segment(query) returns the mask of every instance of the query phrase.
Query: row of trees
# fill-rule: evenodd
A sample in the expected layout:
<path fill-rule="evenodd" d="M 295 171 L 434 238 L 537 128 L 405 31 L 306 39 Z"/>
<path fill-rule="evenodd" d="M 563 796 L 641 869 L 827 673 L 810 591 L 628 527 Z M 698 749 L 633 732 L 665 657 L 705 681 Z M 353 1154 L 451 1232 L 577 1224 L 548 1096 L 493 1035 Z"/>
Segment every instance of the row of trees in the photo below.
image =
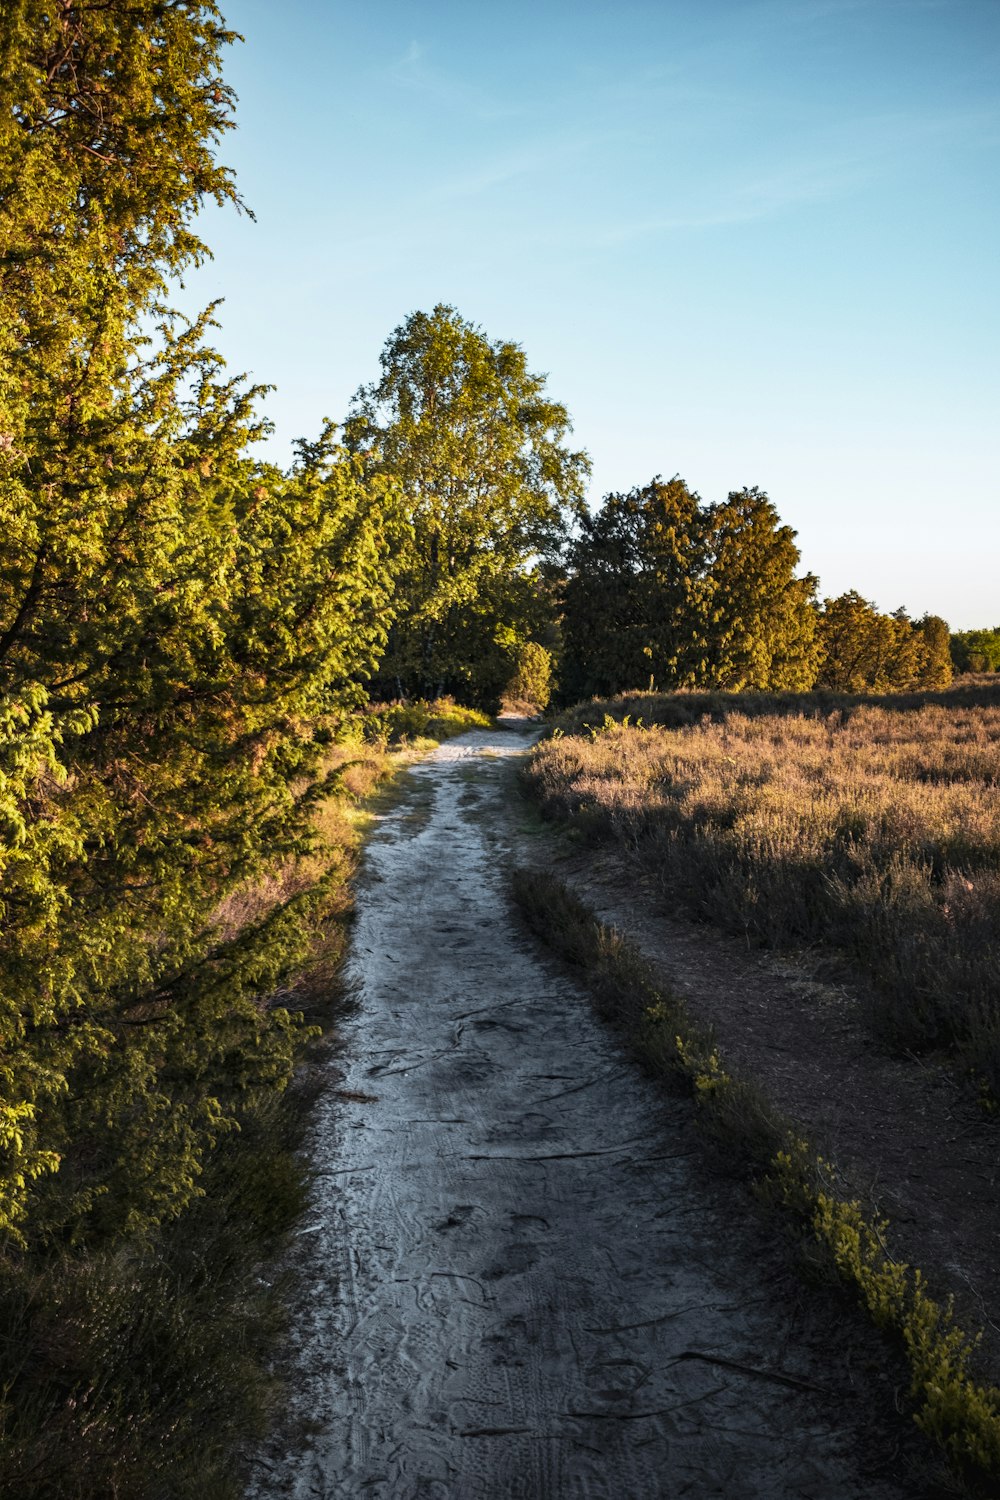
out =
<path fill-rule="evenodd" d="M 707 505 L 679 478 L 608 496 L 593 514 L 583 504 L 587 456 L 570 448 L 567 410 L 544 395 L 544 378 L 529 372 L 523 351 L 512 343 L 492 342 L 449 307 L 437 306 L 431 314 L 416 313 L 393 332 L 382 354 L 382 379 L 359 390 L 346 426 L 346 442 L 366 482 L 382 482 L 397 494 L 394 617 L 376 685 L 384 695 L 450 694 L 482 706 L 494 706 L 505 690 L 518 697 L 530 674 L 536 698 L 545 695 L 540 655 L 557 658 L 560 697 L 567 700 L 646 687 L 802 690 L 821 685 L 848 691 L 943 686 L 951 677 L 948 626 L 935 616 L 913 623 L 902 609 L 888 616 L 853 591 L 819 606 L 815 576 L 795 576 L 800 559 L 794 532 L 781 522 L 767 495 L 755 488 L 731 492 L 724 502 Z"/>
<path fill-rule="evenodd" d="M 705 506 L 681 479 L 608 496 L 595 515 L 582 518 L 578 536 L 570 545 L 564 587 L 562 690 L 568 700 L 642 688 L 805 690 L 820 686 L 850 692 L 945 685 L 952 678 L 948 626 L 937 616 L 912 622 L 902 609 L 888 616 L 853 591 L 818 605 L 814 575 L 795 576 L 799 560 L 794 531 L 782 523 L 767 496 L 756 488 L 731 492 L 725 502 Z"/>
<path fill-rule="evenodd" d="M 724 503 L 705 506 L 681 479 L 656 481 L 626 494 L 610 494 L 595 515 L 581 518 L 579 534 L 569 548 L 564 596 L 562 689 L 569 699 L 647 687 L 748 687 L 803 688 L 815 680 L 820 653 L 812 601 L 816 580 L 793 576 L 799 556 L 791 529 L 781 525 L 770 501 L 757 489 L 731 493 Z"/>

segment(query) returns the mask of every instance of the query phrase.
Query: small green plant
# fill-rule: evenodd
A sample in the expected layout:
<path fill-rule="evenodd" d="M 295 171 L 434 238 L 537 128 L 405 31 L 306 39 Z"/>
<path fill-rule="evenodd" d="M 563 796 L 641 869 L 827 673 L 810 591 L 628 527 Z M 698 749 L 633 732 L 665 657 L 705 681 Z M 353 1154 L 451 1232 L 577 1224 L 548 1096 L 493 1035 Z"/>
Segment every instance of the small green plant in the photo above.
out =
<path fill-rule="evenodd" d="M 804 1142 L 794 1140 L 774 1158 L 773 1172 L 785 1204 L 807 1219 L 817 1241 L 826 1249 L 839 1275 L 854 1287 L 876 1325 L 902 1340 L 911 1373 L 910 1395 L 916 1406 L 915 1421 L 962 1468 L 972 1467 L 990 1475 L 1000 1474 L 1000 1390 L 977 1383 L 971 1368 L 979 1341 L 956 1326 L 951 1298 L 943 1307 L 928 1294 L 922 1272 L 894 1259 L 887 1249 L 888 1220 L 868 1218 L 857 1200 L 845 1201 L 816 1182 L 827 1183 L 833 1178 L 829 1164 L 812 1156 Z"/>
<path fill-rule="evenodd" d="M 696 1043 L 677 1035 L 675 1039 L 676 1048 L 684 1070 L 689 1074 L 699 1095 L 711 1095 L 732 1084 L 732 1078 L 722 1067 L 718 1052 L 715 1048 L 707 1052 Z"/>

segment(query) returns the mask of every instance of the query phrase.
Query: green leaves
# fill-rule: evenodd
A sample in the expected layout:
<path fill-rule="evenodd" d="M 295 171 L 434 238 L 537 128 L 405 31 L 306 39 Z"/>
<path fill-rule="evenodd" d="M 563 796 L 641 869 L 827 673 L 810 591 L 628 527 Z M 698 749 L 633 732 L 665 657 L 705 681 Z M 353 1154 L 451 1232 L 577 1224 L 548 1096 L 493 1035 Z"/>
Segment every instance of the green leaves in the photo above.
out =
<path fill-rule="evenodd" d="M 950 636 L 950 650 L 956 669 L 963 672 L 977 672 L 1000 671 L 1000 627 L 985 629 L 958 632 Z"/>
<path fill-rule="evenodd" d="M 357 703 L 385 643 L 389 591 L 386 481 L 366 480 L 327 428 L 286 475 L 249 457 L 248 446 L 263 430 L 255 389 L 229 376 L 208 341 L 213 309 L 188 324 L 163 305 L 171 280 L 205 252 L 191 226 L 202 200 L 239 201 L 213 149 L 230 122 L 232 95 L 220 77 L 220 49 L 230 39 L 213 4 L 151 3 L 48 7 L 24 0 L 0 16 L 6 109 L 0 112 L 0 905 L 0 1095 L 0 1225 L 32 1242 L 131 1233 L 183 1210 L 216 1143 L 256 1098 L 286 1082 L 304 1028 L 265 999 L 301 955 L 324 890 L 314 875 L 238 931 L 221 933 L 216 916 L 229 897 L 301 860 L 313 845 L 309 817 L 324 728 Z"/>
<path fill-rule="evenodd" d="M 641 688 L 804 688 L 812 684 L 819 655 L 813 605 L 815 578 L 793 576 L 800 557 L 790 528 L 782 526 L 767 496 L 757 489 L 732 492 L 725 503 L 707 506 L 676 477 L 625 493 L 608 495 L 596 515 L 584 519 L 569 553 L 569 574 L 565 589 L 563 693 L 568 700 Z"/>
<path fill-rule="evenodd" d="M 684 686 L 693 681 L 700 641 L 699 599 L 703 590 L 704 542 L 699 523 L 699 498 L 676 476 L 665 484 L 658 478 L 625 494 L 608 494 L 598 512 L 580 519 L 579 534 L 569 548 L 563 624 L 564 648 L 561 687 L 566 699 L 613 693 L 627 687 Z"/>
<path fill-rule="evenodd" d="M 891 614 L 880 613 L 875 605 L 852 590 L 837 598 L 826 600 L 818 620 L 818 634 L 823 653 L 818 685 L 846 692 L 857 692 L 947 686 L 952 675 L 946 622 L 930 615 L 914 623 L 903 608 Z"/>
<path fill-rule="evenodd" d="M 389 482 L 395 497 L 396 617 L 380 673 L 388 691 L 431 696 L 447 691 L 479 705 L 494 702 L 515 670 L 518 646 L 546 629 L 547 610 L 536 571 L 538 560 L 552 555 L 560 543 L 568 516 L 579 510 L 589 465 L 585 455 L 564 446 L 570 429 L 566 408 L 546 398 L 544 377 L 529 373 L 525 354 L 515 343 L 492 341 L 449 306 L 437 306 L 431 314 L 415 312 L 391 335 L 381 357 L 382 378 L 357 393 L 346 429 L 347 446 L 360 462 L 366 485 Z"/>
<path fill-rule="evenodd" d="M 705 656 L 696 686 L 734 691 L 769 689 L 796 691 L 812 687 L 821 653 L 816 637 L 814 599 L 817 581 L 813 575 L 794 577 L 800 558 L 793 529 L 782 524 L 767 495 L 756 488 L 730 492 L 726 502 L 708 507 L 704 521 L 706 542 L 705 607 L 709 622 L 705 632 Z"/>

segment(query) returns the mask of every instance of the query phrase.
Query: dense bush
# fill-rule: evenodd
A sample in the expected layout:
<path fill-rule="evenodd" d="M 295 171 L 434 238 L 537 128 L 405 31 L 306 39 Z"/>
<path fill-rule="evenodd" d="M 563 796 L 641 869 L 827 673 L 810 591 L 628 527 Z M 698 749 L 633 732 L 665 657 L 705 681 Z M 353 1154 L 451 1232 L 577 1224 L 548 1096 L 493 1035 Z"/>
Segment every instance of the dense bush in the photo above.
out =
<path fill-rule="evenodd" d="M 483 712 L 455 704 L 453 700 L 446 698 L 428 702 L 424 700 L 371 705 L 362 720 L 365 738 L 370 742 L 393 746 L 427 740 L 445 739 L 472 729 L 488 727 L 491 721 Z"/>

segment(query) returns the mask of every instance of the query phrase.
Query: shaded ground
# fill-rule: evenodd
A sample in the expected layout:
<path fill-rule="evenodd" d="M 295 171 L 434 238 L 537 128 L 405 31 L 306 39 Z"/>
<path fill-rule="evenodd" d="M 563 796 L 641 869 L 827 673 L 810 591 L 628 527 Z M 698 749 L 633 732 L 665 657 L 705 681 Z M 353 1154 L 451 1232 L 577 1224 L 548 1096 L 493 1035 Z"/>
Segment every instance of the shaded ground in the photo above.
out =
<path fill-rule="evenodd" d="M 841 1334 L 800 1287 L 733 1184 L 707 1175 L 689 1101 L 671 1098 L 639 1074 L 591 1013 L 585 996 L 521 936 L 505 904 L 503 857 L 509 836 L 509 756 L 528 744 L 528 734 L 501 730 L 453 740 L 412 773 L 408 795 L 383 821 L 368 850 L 351 958 L 360 1002 L 345 1031 L 343 1069 L 320 1101 L 313 1130 L 314 1204 L 293 1256 L 300 1283 L 290 1363 L 293 1400 L 287 1425 L 255 1459 L 254 1497 L 554 1497 L 800 1497 L 804 1500 L 897 1500 L 934 1493 L 911 1466 L 922 1462 L 891 1409 L 891 1380 L 867 1369 L 881 1357 L 853 1320 Z"/>

